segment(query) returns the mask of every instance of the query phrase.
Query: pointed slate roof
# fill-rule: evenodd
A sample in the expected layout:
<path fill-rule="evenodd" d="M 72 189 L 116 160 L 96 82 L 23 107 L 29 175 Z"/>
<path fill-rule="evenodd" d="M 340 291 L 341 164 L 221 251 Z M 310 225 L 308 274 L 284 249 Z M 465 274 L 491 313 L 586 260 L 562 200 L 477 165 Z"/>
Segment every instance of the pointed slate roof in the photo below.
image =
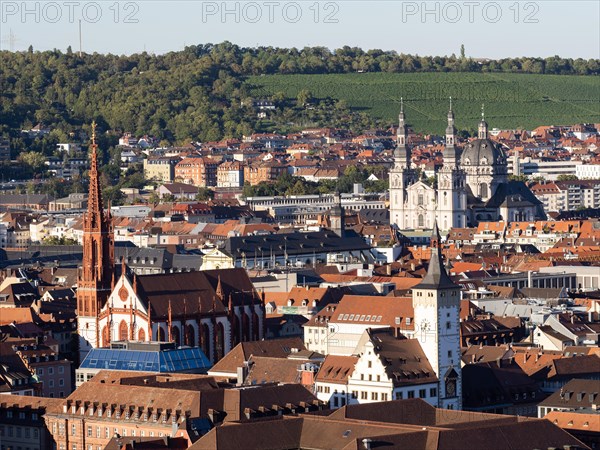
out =
<path fill-rule="evenodd" d="M 443 289 L 457 289 L 461 288 L 453 282 L 448 275 L 443 262 L 440 242 L 441 240 L 437 222 L 436 220 L 431 239 L 431 256 L 427 273 L 426 275 L 420 283 L 413 288 L 418 289 L 434 289 L 438 290 Z"/>

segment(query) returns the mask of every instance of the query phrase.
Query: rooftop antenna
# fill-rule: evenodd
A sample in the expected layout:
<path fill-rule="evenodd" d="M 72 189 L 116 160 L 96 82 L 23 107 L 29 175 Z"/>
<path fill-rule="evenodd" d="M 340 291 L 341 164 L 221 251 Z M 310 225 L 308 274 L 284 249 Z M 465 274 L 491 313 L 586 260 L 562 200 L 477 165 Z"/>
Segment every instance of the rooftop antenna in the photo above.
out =
<path fill-rule="evenodd" d="M 79 20 L 79 56 L 81 59 L 82 55 L 82 22 L 80 18 Z"/>
<path fill-rule="evenodd" d="M 6 34 L 3 40 L 2 38 L 2 42 L 8 44 L 8 47 L 9 51 L 13 52 L 15 48 L 15 45 L 19 39 L 18 40 L 11 27 L 7 36 Z"/>

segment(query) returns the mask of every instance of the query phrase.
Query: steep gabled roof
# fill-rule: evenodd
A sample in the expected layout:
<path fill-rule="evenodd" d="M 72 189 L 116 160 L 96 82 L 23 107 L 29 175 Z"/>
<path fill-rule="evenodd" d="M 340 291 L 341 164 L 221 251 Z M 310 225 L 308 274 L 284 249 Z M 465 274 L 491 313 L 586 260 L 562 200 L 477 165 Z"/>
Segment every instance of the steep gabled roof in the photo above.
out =
<path fill-rule="evenodd" d="M 427 273 L 421 282 L 414 288 L 419 289 L 433 289 L 437 290 L 446 289 L 461 289 L 449 277 L 443 263 L 442 254 L 440 246 L 440 236 L 438 227 L 436 221 L 432 235 L 431 256 Z"/>

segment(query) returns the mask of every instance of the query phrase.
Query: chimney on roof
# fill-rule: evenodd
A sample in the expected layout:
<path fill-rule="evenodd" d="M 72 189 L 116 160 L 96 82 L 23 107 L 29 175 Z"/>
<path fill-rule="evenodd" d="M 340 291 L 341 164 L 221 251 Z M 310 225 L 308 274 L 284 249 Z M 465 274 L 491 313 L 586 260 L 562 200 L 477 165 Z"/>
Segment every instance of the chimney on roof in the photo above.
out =
<path fill-rule="evenodd" d="M 236 384 L 237 386 L 241 386 L 246 378 L 248 374 L 248 366 L 245 364 L 237 368 L 237 379 Z"/>

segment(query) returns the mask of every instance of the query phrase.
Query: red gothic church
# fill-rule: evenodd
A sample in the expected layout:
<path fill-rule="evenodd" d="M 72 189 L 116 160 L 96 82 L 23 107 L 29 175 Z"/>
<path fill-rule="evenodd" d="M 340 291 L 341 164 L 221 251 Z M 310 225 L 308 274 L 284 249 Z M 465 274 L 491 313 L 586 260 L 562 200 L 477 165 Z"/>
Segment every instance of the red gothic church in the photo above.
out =
<path fill-rule="evenodd" d="M 133 340 L 142 341 L 174 341 L 181 345 L 199 346 L 214 364 L 239 342 L 262 339 L 264 335 L 265 317 L 263 304 L 244 269 L 226 269 L 209 271 L 146 275 L 133 275 L 122 262 L 119 276 L 115 276 L 116 270 L 114 260 L 114 238 L 110 213 L 104 211 L 98 174 L 97 151 L 95 140 L 95 125 L 93 125 L 88 211 L 84 214 L 83 265 L 79 271 L 77 295 L 80 355 L 81 361 L 92 347 L 109 346 L 111 341 Z"/>

